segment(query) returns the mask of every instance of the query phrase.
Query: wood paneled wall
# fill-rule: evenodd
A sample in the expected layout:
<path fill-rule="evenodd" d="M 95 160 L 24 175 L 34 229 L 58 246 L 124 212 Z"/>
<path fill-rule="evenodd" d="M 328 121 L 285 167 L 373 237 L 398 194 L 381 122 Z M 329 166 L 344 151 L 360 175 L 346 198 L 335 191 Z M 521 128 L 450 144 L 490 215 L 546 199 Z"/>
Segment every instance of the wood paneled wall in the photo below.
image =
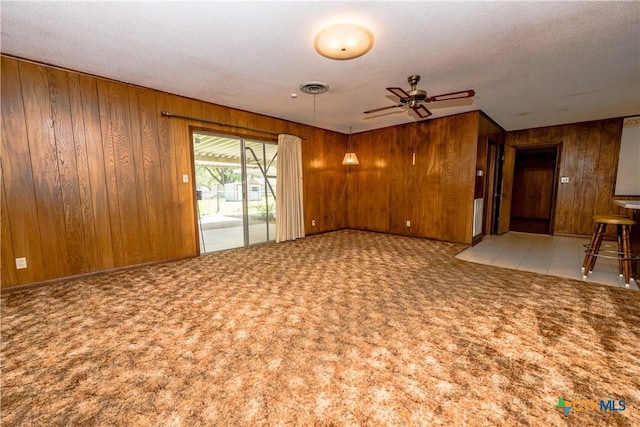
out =
<path fill-rule="evenodd" d="M 340 165 L 346 146 L 345 135 L 169 94 L 1 56 L 2 104 L 1 271 L 2 287 L 16 286 L 145 263 L 195 256 L 197 252 L 191 136 L 191 127 L 225 133 L 230 129 L 195 121 L 163 118 L 160 111 L 303 136 L 304 200 L 308 234 L 346 228 L 346 202 L 339 203 L 339 195 L 346 179 L 346 172 Z M 28 269 L 15 269 L 16 257 L 26 257 Z M 254 134 L 233 129 L 234 133 L 259 138 Z M 318 219 L 314 228 L 310 226 L 312 216 Z M 189 183 L 183 183 L 182 175 L 189 176 Z"/>
<path fill-rule="evenodd" d="M 476 161 L 480 112 L 476 111 L 462 114 L 360 133 L 353 136 L 353 148 L 359 159 L 360 165 L 350 167 L 348 191 L 349 196 L 348 213 L 348 227 L 465 243 L 471 243 Z"/>
<path fill-rule="evenodd" d="M 163 118 L 160 111 L 303 136 L 303 155 L 305 227 L 308 235 L 349 227 L 471 244 L 472 240 L 473 199 L 486 191 L 484 179 L 476 177 L 476 169 L 486 169 L 486 148 L 489 137 L 500 142 L 502 129 L 478 111 L 360 133 L 352 136 L 352 146 L 361 164 L 347 168 L 340 163 L 347 146 L 347 135 L 143 88 L 2 56 L 2 139 L 0 216 L 2 287 L 22 285 L 139 264 L 195 256 L 198 250 L 195 220 L 191 132 L 194 128 L 261 139 L 256 133 L 194 121 Z M 608 120 L 511 132 L 507 133 L 506 144 L 515 147 L 562 143 L 560 175 L 572 178 L 570 184 L 559 184 L 555 233 L 590 235 L 593 214 L 620 212 L 612 200 L 623 119 Z M 28 269 L 15 269 L 16 257 L 27 257 Z M 190 183 L 182 183 L 183 174 L 189 176 Z"/>
<path fill-rule="evenodd" d="M 621 118 L 508 132 L 506 136 L 506 144 L 513 147 L 531 147 L 552 144 L 561 144 L 559 175 L 571 178 L 568 184 L 558 184 L 554 228 L 556 234 L 582 235 L 590 235 L 593 228 L 593 214 L 615 213 L 621 211 L 613 203 L 613 198 L 623 121 Z M 513 193 L 519 190 L 513 187 Z"/>
<path fill-rule="evenodd" d="M 308 235 L 347 228 L 347 205 L 346 194 L 347 176 L 345 167 L 341 163 L 347 147 L 347 135 L 329 132 L 320 129 L 307 127 L 307 140 L 303 142 L 302 146 L 304 190 L 304 203 L 305 231 Z M 315 226 L 311 224 L 315 220 Z"/>

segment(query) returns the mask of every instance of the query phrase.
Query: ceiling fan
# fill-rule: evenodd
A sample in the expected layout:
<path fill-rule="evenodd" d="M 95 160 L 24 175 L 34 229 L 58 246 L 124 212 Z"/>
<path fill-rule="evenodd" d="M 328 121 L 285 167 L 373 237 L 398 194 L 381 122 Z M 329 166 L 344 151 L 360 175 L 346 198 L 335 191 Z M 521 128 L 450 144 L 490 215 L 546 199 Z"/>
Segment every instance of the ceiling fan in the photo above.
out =
<path fill-rule="evenodd" d="M 400 104 L 365 111 L 364 114 L 373 113 L 393 108 L 407 106 L 416 112 L 420 118 L 425 118 L 433 114 L 425 107 L 424 103 L 428 103 L 449 100 L 473 97 L 475 94 L 475 90 L 467 90 L 456 92 L 432 96 L 428 96 L 426 92 L 416 87 L 420 79 L 420 75 L 412 75 L 407 78 L 410 88 L 408 92 L 398 87 L 385 88 L 400 99 Z"/>

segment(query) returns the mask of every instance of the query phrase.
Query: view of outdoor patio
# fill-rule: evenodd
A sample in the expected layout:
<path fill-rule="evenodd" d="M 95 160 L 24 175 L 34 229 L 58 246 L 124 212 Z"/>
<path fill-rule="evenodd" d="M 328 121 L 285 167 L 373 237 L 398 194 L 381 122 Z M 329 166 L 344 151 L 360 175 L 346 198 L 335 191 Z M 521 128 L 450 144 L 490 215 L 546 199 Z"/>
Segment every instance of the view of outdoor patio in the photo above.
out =
<path fill-rule="evenodd" d="M 275 209 L 276 165 L 277 145 L 256 141 L 252 141 L 194 133 L 195 184 L 196 186 L 198 227 L 201 253 L 211 252 L 275 240 Z M 246 190 L 243 191 L 243 169 L 246 177 Z M 244 147 L 245 155 L 241 155 Z"/>

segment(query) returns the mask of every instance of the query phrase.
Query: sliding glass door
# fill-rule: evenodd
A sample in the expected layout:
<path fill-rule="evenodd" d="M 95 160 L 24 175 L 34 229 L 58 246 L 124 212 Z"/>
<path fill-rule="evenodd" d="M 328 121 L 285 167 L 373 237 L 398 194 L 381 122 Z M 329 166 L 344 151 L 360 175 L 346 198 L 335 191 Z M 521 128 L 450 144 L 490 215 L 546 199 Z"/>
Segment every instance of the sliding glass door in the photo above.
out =
<path fill-rule="evenodd" d="M 247 181 L 248 199 L 246 204 L 248 208 L 246 221 L 248 222 L 248 236 L 246 240 L 250 243 L 258 243 L 270 241 L 275 241 L 275 202 L 277 145 L 260 142 L 246 140 L 244 146 L 245 160 L 245 174 Z"/>
<path fill-rule="evenodd" d="M 197 201 L 197 219 L 201 254 L 275 240 L 275 201 L 277 145 L 273 143 L 194 131 L 193 136 L 195 174 L 195 189 Z"/>

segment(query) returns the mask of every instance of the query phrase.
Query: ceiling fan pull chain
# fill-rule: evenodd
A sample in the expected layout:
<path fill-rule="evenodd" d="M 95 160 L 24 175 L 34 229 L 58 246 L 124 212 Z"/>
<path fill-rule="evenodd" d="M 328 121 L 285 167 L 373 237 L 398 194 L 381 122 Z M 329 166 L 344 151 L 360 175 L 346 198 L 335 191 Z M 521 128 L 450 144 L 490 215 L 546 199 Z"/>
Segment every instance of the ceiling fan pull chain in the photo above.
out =
<path fill-rule="evenodd" d="M 317 95 L 313 94 L 313 115 L 315 121 L 316 115 L 316 96 Z"/>

